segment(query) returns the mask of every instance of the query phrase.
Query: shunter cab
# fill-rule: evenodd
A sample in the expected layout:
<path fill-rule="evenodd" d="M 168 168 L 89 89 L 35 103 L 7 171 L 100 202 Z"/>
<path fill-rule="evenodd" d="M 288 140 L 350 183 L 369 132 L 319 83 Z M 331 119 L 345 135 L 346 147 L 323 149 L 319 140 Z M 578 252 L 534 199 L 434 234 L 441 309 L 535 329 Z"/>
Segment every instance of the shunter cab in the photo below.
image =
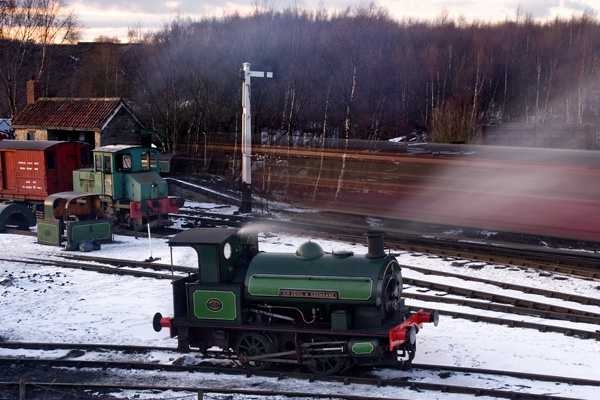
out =
<path fill-rule="evenodd" d="M 69 248 L 78 245 L 86 239 L 102 242 L 111 242 L 113 233 L 113 218 L 108 218 L 103 214 L 101 202 L 102 195 L 74 192 L 61 192 L 50 195 L 44 202 L 43 218 L 37 218 L 37 229 L 38 243 L 61 246 L 65 235 Z"/>
<path fill-rule="evenodd" d="M 196 251 L 198 259 L 198 273 L 192 275 L 173 282 L 173 301 L 176 321 L 183 323 L 224 323 L 228 325 L 241 325 L 245 319 L 247 310 L 243 310 L 243 283 L 248 265 L 251 258 L 258 253 L 258 242 L 256 233 L 241 235 L 236 231 L 225 228 L 213 228 L 183 231 L 169 240 L 169 247 L 191 247 Z M 187 345 L 184 334 L 184 340 L 180 342 L 180 346 L 183 350 Z M 205 297 L 214 301 L 204 301 Z"/>

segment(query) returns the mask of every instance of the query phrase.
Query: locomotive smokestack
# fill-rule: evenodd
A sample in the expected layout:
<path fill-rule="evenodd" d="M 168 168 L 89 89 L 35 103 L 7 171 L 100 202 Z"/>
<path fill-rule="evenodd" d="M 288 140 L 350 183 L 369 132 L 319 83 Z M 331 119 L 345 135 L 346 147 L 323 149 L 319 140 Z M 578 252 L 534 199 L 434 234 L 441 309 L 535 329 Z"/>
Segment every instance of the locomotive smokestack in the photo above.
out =
<path fill-rule="evenodd" d="M 368 252 L 366 255 L 367 258 L 372 259 L 378 258 L 385 257 L 384 244 L 384 238 L 385 232 L 381 231 L 370 231 L 366 233 L 368 240 Z"/>

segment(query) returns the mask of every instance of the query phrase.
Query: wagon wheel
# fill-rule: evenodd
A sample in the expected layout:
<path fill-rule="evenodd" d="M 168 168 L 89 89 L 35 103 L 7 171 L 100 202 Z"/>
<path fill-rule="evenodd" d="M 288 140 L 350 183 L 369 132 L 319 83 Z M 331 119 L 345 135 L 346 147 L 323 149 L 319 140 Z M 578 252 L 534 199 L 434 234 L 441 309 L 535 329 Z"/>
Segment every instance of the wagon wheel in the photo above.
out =
<path fill-rule="evenodd" d="M 274 352 L 274 346 L 270 338 L 263 334 L 259 333 L 243 333 L 237 340 L 235 346 L 235 350 L 239 360 L 245 368 L 257 370 L 262 370 L 267 368 L 273 363 L 257 360 L 246 360 L 249 358 L 269 354 Z"/>
<path fill-rule="evenodd" d="M 313 343 L 318 345 L 311 347 L 315 350 L 313 359 L 306 363 L 309 369 L 314 373 L 320 375 L 333 375 L 339 373 L 347 365 L 347 359 L 341 353 L 341 351 L 336 349 L 340 345 L 331 345 L 330 343 L 337 340 L 333 337 L 318 337 L 313 340 Z"/>

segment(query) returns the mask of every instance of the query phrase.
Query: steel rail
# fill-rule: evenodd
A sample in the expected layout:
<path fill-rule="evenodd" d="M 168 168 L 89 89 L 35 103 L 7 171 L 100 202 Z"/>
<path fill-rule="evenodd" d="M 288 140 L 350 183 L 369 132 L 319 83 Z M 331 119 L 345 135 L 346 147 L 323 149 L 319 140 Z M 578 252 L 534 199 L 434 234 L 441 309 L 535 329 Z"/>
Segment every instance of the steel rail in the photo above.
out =
<path fill-rule="evenodd" d="M 125 269 L 104 265 L 95 265 L 63 261 L 56 260 L 28 259 L 11 259 L 1 258 L 0 261 L 11 262 L 16 262 L 30 264 L 56 266 L 63 268 L 77 269 L 102 273 L 118 275 L 124 275 L 140 277 L 145 277 L 159 279 L 165 279 L 172 280 L 175 276 L 168 274 L 162 274 L 137 270 Z"/>
<path fill-rule="evenodd" d="M 522 389 L 516 391 L 434 383 L 401 379 L 386 379 L 339 376 L 318 376 L 313 374 L 252 371 L 254 375 L 283 378 L 288 377 L 313 381 L 341 382 L 345 384 L 362 384 L 366 385 L 399 387 L 408 388 L 412 390 L 424 390 L 480 396 L 489 396 L 497 398 L 537 400 L 572 400 L 573 398 L 543 394 L 524 393 Z M 50 367 L 95 368 L 105 370 L 109 368 L 150 370 L 159 369 L 169 371 L 200 371 L 213 372 L 208 369 L 195 366 L 178 366 L 162 364 L 152 364 L 133 362 L 95 361 L 73 360 L 21 359 L 1 357 L 0 364 L 33 366 L 42 366 L 46 369 Z M 227 389 L 229 394 L 237 393 L 251 395 L 282 393 L 272 391 L 266 392 L 243 389 Z M 212 392 L 223 393 L 223 388 L 197 388 L 183 387 L 185 391 L 198 392 Z M 301 393 L 301 397 L 338 397 L 338 395 L 305 392 Z M 66 386 L 73 385 L 77 387 L 93 387 L 98 384 L 65 383 L 54 382 L 49 385 L 59 387 L 59 383 Z M 371 395 L 367 396 L 340 395 L 345 399 L 360 400 L 367 398 L 378 398 Z M 249 375 L 247 370 L 240 369 L 238 370 L 228 370 L 227 373 Z M 143 388 L 147 386 L 122 385 L 134 390 Z M 23 384 L 19 382 L 0 382 L 0 385 Z M 177 388 L 165 386 L 165 390 Z M 112 383 L 107 387 L 114 387 Z M 530 375 L 527 379 L 532 379 Z M 158 388 L 154 386 L 149 388 Z"/>
<path fill-rule="evenodd" d="M 593 332 L 586 330 L 578 329 L 571 327 L 562 327 L 537 323 L 500 318 L 467 313 L 441 310 L 437 310 L 439 314 L 442 315 L 469 320 L 473 322 L 482 322 L 511 327 L 515 327 L 533 329 L 543 332 L 550 332 L 561 333 L 567 336 L 577 336 L 583 339 L 588 339 L 592 338 L 596 340 L 600 340 L 600 330 Z M 416 312 L 422 308 L 420 307 L 407 306 L 408 311 Z"/>
<path fill-rule="evenodd" d="M 503 289 L 509 289 L 518 291 L 529 294 L 534 294 L 543 296 L 549 298 L 575 302 L 585 305 L 591 305 L 600 306 L 600 298 L 596 298 L 573 294 L 559 292 L 533 287 L 497 281 L 485 278 L 481 278 L 473 276 L 420 267 L 405 265 L 400 265 L 401 267 L 422 273 L 426 275 L 432 275 L 456 278 L 471 281 L 484 283 L 499 287 Z"/>
<path fill-rule="evenodd" d="M 425 280 L 403 277 L 403 283 L 405 284 L 423 287 L 428 289 L 441 291 L 450 294 L 460 295 L 472 298 L 478 298 L 494 302 L 510 304 L 517 307 L 524 307 L 529 309 L 533 312 L 543 312 L 547 311 L 551 312 L 562 313 L 569 316 L 574 316 L 587 317 L 600 320 L 600 314 L 592 312 L 539 302 L 495 293 L 491 293 L 483 291 L 460 287 L 452 285 L 426 281 Z"/>
<path fill-rule="evenodd" d="M 161 351 L 178 353 L 177 348 L 133 345 L 120 345 L 97 343 L 54 343 L 42 342 L 38 343 L 26 342 L 0 342 L 0 348 L 35 350 L 58 350 L 104 351 L 108 350 L 119 351 L 129 354 L 155 352 Z M 565 377 L 554 375 L 547 375 L 516 371 L 466 367 L 447 365 L 426 364 L 412 363 L 412 369 L 458 372 L 468 374 L 474 374 L 508 376 L 518 378 L 542 381 L 566 383 L 572 385 L 581 385 L 600 386 L 600 380 L 572 377 Z M 144 365 L 155 366 L 160 369 L 172 367 L 176 370 L 187 370 L 191 369 L 212 372 L 232 371 L 232 368 L 225 368 L 221 366 L 207 365 L 208 366 L 146 363 L 140 363 Z M 373 378 L 363 378 L 361 367 L 355 375 L 343 375 L 344 379 L 349 378 L 356 380 L 365 379 L 372 382 Z M 259 371 L 235 368 L 235 373 L 240 371 L 243 375 L 252 372 L 259 375 Z M 137 362 L 115 361 L 116 365 L 120 366 L 124 364 L 133 364 Z M 11 360 L 28 360 L 28 358 L 16 358 L 5 357 Z M 213 359 L 224 353 L 216 350 Z M 220 358 L 235 359 L 235 354 Z M 299 374 L 303 377 L 309 376 L 312 378 L 315 374 Z M 265 374 L 270 375 L 273 371 L 265 369 Z M 322 376 L 321 379 L 329 379 L 330 376 Z M 104 365 L 107 361 L 99 360 Z M 75 362 L 83 362 L 80 360 L 71 360 Z M 290 370 L 285 372 L 289 374 Z M 64 361 L 64 358 L 59 360 Z"/>
<path fill-rule="evenodd" d="M 405 298 L 409 298 L 423 301 L 459 305 L 479 309 L 520 315 L 535 316 L 542 318 L 567 321 L 571 322 L 580 323 L 592 324 L 600 326 L 600 318 L 597 318 L 567 314 L 551 311 L 547 311 L 490 302 L 484 302 L 462 298 L 451 298 L 440 296 L 409 292 L 403 291 L 402 296 Z"/>

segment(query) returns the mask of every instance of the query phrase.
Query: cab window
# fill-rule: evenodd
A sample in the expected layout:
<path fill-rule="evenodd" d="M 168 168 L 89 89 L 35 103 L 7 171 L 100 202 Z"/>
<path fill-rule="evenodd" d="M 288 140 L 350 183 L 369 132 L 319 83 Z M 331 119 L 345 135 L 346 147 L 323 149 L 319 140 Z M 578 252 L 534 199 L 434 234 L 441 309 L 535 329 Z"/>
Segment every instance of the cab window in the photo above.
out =
<path fill-rule="evenodd" d="M 157 156 L 155 152 L 143 152 L 141 155 L 141 161 L 142 169 L 145 170 L 149 170 L 157 167 Z"/>
<path fill-rule="evenodd" d="M 131 171 L 132 165 L 132 159 L 130 154 L 118 154 L 115 159 L 116 169 L 118 172 L 123 171 Z"/>
<path fill-rule="evenodd" d="M 112 172 L 111 167 L 111 156 L 106 156 L 105 154 L 104 159 L 104 172 L 106 173 L 110 173 Z"/>
<path fill-rule="evenodd" d="M 100 154 L 96 154 L 95 157 L 95 171 L 98 172 L 102 172 L 102 155 Z"/>

